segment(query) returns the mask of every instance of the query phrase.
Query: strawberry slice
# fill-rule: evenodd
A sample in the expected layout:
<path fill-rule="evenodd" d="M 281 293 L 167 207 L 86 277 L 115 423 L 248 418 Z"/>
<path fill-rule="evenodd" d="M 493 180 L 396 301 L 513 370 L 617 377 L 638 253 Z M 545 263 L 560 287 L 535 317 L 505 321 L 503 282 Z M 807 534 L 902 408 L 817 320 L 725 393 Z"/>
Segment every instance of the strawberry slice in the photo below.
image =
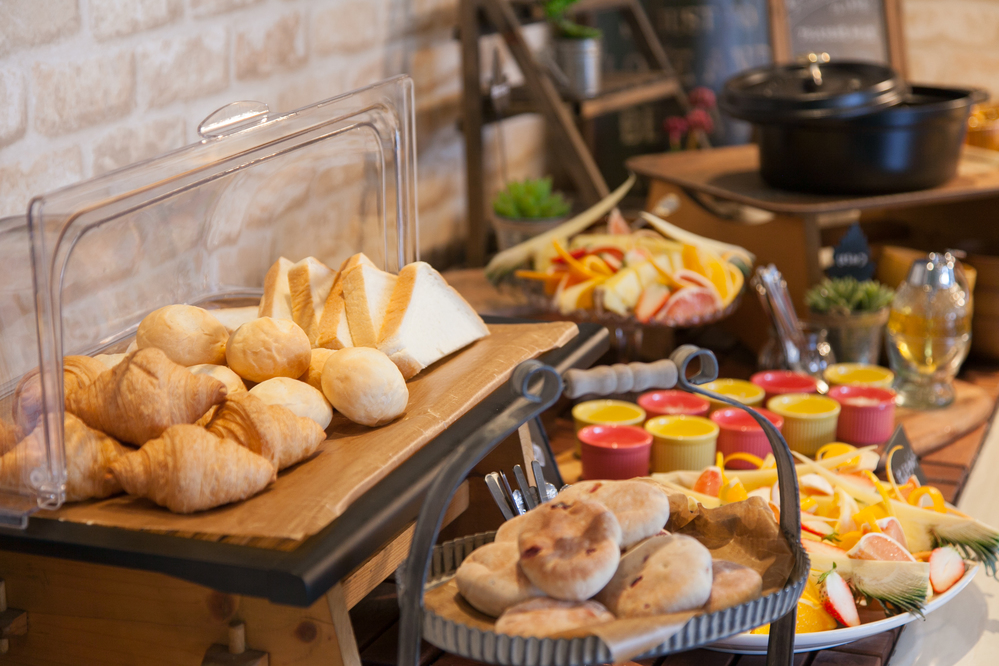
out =
<path fill-rule="evenodd" d="M 647 323 L 666 303 L 670 297 L 670 290 L 665 286 L 657 283 L 653 283 L 646 287 L 643 292 L 635 309 L 635 317 L 642 323 Z"/>
<path fill-rule="evenodd" d="M 941 593 L 946 591 L 962 578 L 965 572 L 965 564 L 960 554 L 952 546 L 936 547 L 932 552 L 929 559 L 930 569 L 929 574 L 934 593 Z"/>
<path fill-rule="evenodd" d="M 827 612 L 842 624 L 848 627 L 855 627 L 861 624 L 853 593 L 842 577 L 835 570 L 831 570 L 819 578 L 823 586 L 821 592 L 823 605 Z"/>

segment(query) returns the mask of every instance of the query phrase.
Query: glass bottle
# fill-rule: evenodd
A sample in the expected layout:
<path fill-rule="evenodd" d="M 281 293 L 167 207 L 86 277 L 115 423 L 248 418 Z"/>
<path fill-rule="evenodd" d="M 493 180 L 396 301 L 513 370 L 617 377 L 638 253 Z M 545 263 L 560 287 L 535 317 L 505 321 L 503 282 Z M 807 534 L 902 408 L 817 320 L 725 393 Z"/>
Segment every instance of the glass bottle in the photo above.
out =
<path fill-rule="evenodd" d="M 959 263 L 950 253 L 933 253 L 914 262 L 905 281 L 897 289 L 887 325 L 889 362 L 895 374 L 899 405 L 920 409 L 947 406 L 955 400 L 953 381 L 970 348 L 973 306 L 970 291 Z"/>

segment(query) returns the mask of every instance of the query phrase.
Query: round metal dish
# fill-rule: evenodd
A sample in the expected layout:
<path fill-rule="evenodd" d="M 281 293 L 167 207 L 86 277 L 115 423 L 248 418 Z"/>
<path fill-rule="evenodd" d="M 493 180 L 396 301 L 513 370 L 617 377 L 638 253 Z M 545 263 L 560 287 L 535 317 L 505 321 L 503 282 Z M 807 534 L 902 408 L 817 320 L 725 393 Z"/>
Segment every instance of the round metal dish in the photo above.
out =
<path fill-rule="evenodd" d="M 425 608 L 423 616 L 423 638 L 444 651 L 485 663 L 506 666 L 579 666 L 612 662 L 612 656 L 607 646 L 596 636 L 568 639 L 537 638 L 504 635 L 478 629 L 450 621 Z M 783 589 L 750 602 L 713 613 L 694 617 L 677 633 L 664 643 L 634 659 L 644 659 L 701 647 L 777 620 L 793 609 L 804 588 L 809 569 L 808 556 L 798 542 L 790 541 L 795 555 L 795 564 Z M 487 532 L 447 542 L 434 547 L 426 589 L 445 583 L 452 577 L 465 557 L 477 548 L 493 541 L 496 532 Z"/>

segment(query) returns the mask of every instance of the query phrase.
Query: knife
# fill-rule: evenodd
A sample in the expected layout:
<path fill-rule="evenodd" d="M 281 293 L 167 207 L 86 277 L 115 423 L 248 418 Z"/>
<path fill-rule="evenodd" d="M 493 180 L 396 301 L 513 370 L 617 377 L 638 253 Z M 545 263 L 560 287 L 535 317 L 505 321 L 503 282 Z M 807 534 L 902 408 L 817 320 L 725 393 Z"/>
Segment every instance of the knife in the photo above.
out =
<path fill-rule="evenodd" d="M 494 472 L 485 475 L 485 482 L 493 498 L 504 517 L 508 520 L 514 518 L 514 513 L 510 505 L 500 484 L 500 479 L 498 474 Z"/>
<path fill-rule="evenodd" d="M 519 487 L 526 506 L 528 510 L 536 508 L 538 503 L 531 491 L 531 489 L 523 469 L 520 465 L 515 465 L 513 469 Z"/>

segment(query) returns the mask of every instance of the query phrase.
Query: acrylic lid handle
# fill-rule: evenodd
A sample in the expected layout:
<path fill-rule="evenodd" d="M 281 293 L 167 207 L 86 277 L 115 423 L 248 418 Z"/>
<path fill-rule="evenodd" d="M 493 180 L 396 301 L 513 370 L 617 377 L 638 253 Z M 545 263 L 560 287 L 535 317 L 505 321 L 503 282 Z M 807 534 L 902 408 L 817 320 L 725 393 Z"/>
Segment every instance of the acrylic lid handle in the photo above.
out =
<path fill-rule="evenodd" d="M 198 127 L 198 134 L 205 139 L 215 138 L 231 134 L 261 122 L 268 117 L 270 110 L 267 104 L 255 101 L 237 101 L 226 105 L 216 110 L 201 122 Z"/>

